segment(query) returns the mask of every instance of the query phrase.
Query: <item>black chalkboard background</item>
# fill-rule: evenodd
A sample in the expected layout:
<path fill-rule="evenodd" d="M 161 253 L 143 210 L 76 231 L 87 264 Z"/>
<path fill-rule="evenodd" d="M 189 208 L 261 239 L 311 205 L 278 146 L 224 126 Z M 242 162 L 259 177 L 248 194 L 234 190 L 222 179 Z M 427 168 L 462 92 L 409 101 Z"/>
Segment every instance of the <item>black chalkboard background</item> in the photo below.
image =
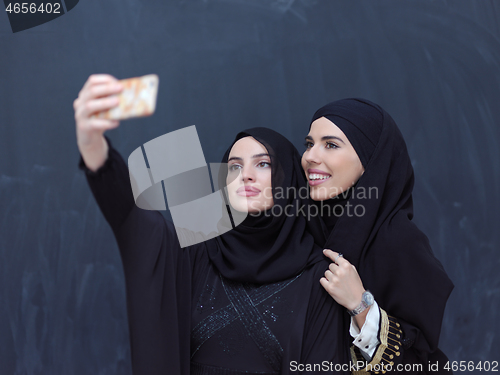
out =
<path fill-rule="evenodd" d="M 416 175 L 414 220 L 429 237 L 434 250 L 456 286 L 448 303 L 441 335 L 441 347 L 453 361 L 500 361 L 500 258 L 499 254 L 500 168 L 500 3 L 496 1 L 442 0 L 408 1 L 232 0 L 107 0 L 82 0 L 71 12 L 39 27 L 12 34 L 6 14 L 0 14 L 0 374 L 131 374 L 122 267 L 112 232 L 101 215 L 79 170 L 72 104 L 87 77 L 93 73 L 109 73 L 121 79 L 155 72 L 161 79 L 156 113 L 152 117 L 127 121 L 109 135 L 125 158 L 141 144 L 168 132 L 196 124 L 207 162 L 217 162 L 237 131 L 250 126 L 266 126 L 278 130 L 293 141 L 300 150 L 313 112 L 328 101 L 353 96 L 365 97 L 382 105 L 398 123 L 407 141 Z"/>

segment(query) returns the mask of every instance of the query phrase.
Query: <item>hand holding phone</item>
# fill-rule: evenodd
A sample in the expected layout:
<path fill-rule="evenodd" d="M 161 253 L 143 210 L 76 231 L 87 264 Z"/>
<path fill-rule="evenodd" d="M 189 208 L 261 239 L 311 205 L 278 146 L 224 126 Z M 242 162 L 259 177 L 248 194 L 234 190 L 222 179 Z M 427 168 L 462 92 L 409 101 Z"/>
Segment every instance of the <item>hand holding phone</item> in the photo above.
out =
<path fill-rule="evenodd" d="M 157 75 L 151 75 L 118 81 L 115 77 L 107 74 L 94 74 L 89 77 L 73 103 L 75 114 L 76 131 L 78 147 L 85 163 L 90 170 L 95 171 L 104 164 L 107 157 L 108 147 L 103 135 L 105 131 L 117 128 L 119 124 L 118 120 L 133 117 L 151 115 L 155 109 L 158 84 L 158 79 Z"/>
<path fill-rule="evenodd" d="M 118 120 L 152 115 L 155 111 L 157 94 L 159 82 L 158 76 L 154 74 L 144 76 L 126 79 L 118 81 L 123 86 L 123 91 L 117 95 L 119 102 L 118 106 L 107 110 L 96 113 L 90 117 L 95 118 L 113 120 Z"/>

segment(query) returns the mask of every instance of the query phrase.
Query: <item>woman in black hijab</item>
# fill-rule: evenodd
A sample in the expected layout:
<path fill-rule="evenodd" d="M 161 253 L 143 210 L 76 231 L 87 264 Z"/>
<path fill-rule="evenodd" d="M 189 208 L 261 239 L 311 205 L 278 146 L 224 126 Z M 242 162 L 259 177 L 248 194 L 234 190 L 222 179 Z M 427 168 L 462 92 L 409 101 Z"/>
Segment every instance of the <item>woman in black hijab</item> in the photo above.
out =
<path fill-rule="evenodd" d="M 258 141 L 267 152 L 272 172 L 271 182 L 272 190 L 263 194 L 273 197 L 273 205 L 268 211 L 248 215 L 245 221 L 230 231 L 216 238 L 217 245 L 209 250 L 211 260 L 222 275 L 233 280 L 261 284 L 283 280 L 298 274 L 306 267 L 322 260 L 322 254 L 314 244 L 314 239 L 322 234 L 317 225 L 321 222 L 316 217 L 311 221 L 306 220 L 306 212 L 299 210 L 308 204 L 307 186 L 300 162 L 300 155 L 287 139 L 273 130 L 265 128 L 254 128 L 240 132 L 231 146 L 225 153 L 222 162 L 228 164 L 229 172 L 236 166 L 243 168 L 237 163 L 240 159 L 230 158 L 231 151 L 236 142 L 249 138 Z M 225 186 L 226 172 L 221 170 L 219 181 L 220 186 Z"/>
<path fill-rule="evenodd" d="M 306 212 L 307 200 L 298 193 L 307 186 L 300 164 L 300 156 L 291 143 L 274 131 L 263 128 L 255 128 L 239 133 L 223 159 L 230 171 L 241 170 L 239 182 L 252 193 L 262 188 L 258 174 L 270 173 L 272 192 L 269 209 L 253 212 L 236 228 L 210 240 L 181 249 L 174 226 L 158 212 L 142 210 L 135 205 L 126 164 L 107 138 L 107 160 L 95 171 L 88 169 L 81 158 L 80 163 L 95 198 L 117 239 L 125 276 L 133 374 L 137 375 L 172 374 L 224 375 L 255 374 L 324 373 L 349 374 L 348 343 L 339 338 L 339 332 L 345 331 L 342 309 L 320 285 L 319 281 L 328 264 L 310 232 L 320 229 L 319 223 L 307 228 Z M 231 227 L 231 223 L 220 221 L 219 226 Z M 229 201 L 235 206 L 229 185 Z M 246 142 L 251 148 L 236 148 Z M 249 166 L 256 174 L 246 173 Z"/>
<path fill-rule="evenodd" d="M 375 369 L 402 369 L 398 364 L 419 364 L 423 367 L 406 367 L 404 373 L 443 373 L 447 358 L 437 347 L 446 302 L 453 287 L 441 264 L 434 256 L 427 238 L 411 221 L 413 216 L 412 192 L 414 181 L 413 170 L 403 137 L 390 115 L 379 106 L 364 99 L 344 99 L 326 105 L 318 110 L 313 116 L 302 162 L 311 190 L 311 194 L 324 221 L 325 254 L 333 261 L 321 282 L 325 289 L 354 316 L 350 331 L 355 340 L 350 352 L 354 362 L 361 361 L 360 373 Z"/>

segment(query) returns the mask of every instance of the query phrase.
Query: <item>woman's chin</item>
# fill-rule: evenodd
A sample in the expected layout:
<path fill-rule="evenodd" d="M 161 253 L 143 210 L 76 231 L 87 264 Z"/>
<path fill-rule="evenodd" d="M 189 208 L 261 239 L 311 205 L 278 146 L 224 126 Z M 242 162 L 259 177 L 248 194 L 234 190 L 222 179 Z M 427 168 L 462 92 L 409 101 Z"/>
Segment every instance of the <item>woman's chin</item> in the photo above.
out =
<path fill-rule="evenodd" d="M 321 186 L 317 186 L 319 187 L 314 187 L 310 188 L 310 198 L 315 201 L 323 201 L 335 198 L 343 192 L 344 191 L 340 189 L 335 187 Z"/>
<path fill-rule="evenodd" d="M 254 214 L 258 214 L 265 210 L 264 209 L 260 209 L 255 207 L 255 206 L 250 205 L 250 203 L 240 201 L 233 204 L 235 202 L 231 202 L 231 208 L 241 213 Z"/>
<path fill-rule="evenodd" d="M 321 201 L 329 199 L 328 196 L 327 191 L 324 189 L 311 189 L 310 192 L 310 196 L 312 200 L 317 201 Z"/>
<path fill-rule="evenodd" d="M 265 201 L 249 197 L 243 197 L 235 195 L 230 195 L 229 200 L 232 209 L 242 213 L 246 213 L 252 215 L 257 215 L 262 213 L 271 208 L 274 204 L 273 200 L 265 200 Z"/>

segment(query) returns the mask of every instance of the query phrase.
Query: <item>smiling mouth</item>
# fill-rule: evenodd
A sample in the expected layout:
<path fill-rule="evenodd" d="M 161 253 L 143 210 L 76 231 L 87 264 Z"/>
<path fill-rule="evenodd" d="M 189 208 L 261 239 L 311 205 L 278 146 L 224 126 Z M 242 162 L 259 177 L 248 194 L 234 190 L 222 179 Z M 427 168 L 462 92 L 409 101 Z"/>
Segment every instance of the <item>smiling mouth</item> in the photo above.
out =
<path fill-rule="evenodd" d="M 330 175 L 320 174 L 312 173 L 308 175 L 309 179 L 309 180 L 313 181 L 324 180 L 328 179 L 332 176 Z"/>
<path fill-rule="evenodd" d="M 309 173 L 308 176 L 308 183 L 311 188 L 315 188 L 314 187 L 323 183 L 332 177 L 331 175 L 327 174 L 313 173 Z"/>

